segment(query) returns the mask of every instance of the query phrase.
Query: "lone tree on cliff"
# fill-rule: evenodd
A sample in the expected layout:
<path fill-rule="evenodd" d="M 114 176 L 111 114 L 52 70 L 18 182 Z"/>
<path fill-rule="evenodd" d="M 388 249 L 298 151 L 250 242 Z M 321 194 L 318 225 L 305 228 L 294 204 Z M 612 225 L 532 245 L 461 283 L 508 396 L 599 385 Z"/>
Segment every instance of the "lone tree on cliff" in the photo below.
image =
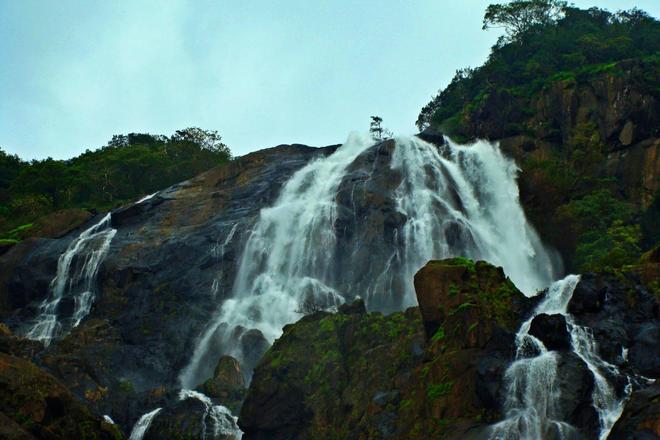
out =
<path fill-rule="evenodd" d="M 505 4 L 492 4 L 487 7 L 483 21 L 483 29 L 496 28 L 504 28 L 506 33 L 505 41 L 514 41 L 520 36 L 536 26 L 543 26 L 552 24 L 562 17 L 567 6 L 567 2 L 559 0 L 515 0 Z"/>
<path fill-rule="evenodd" d="M 390 138 L 394 135 L 391 131 L 382 127 L 382 118 L 378 116 L 371 116 L 370 130 L 369 131 L 373 138 L 380 141 L 387 138 Z"/>

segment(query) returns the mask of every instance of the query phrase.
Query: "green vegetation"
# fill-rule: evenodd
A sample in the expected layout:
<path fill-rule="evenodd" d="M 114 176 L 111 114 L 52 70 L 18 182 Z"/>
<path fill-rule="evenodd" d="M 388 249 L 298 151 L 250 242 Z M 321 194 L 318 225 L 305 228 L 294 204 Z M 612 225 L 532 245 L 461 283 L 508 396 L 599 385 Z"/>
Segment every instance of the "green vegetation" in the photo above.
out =
<path fill-rule="evenodd" d="M 520 134 L 525 131 L 525 122 L 533 112 L 531 97 L 554 82 L 571 82 L 582 81 L 606 71 L 615 72 L 621 60 L 637 58 L 648 64 L 646 79 L 650 90 L 659 90 L 659 67 L 660 27 L 657 20 L 639 9 L 612 13 L 599 8 L 584 10 L 553 0 L 541 0 L 519 1 L 489 6 L 484 17 L 484 27 L 504 27 L 507 34 L 498 40 L 485 64 L 477 68 L 458 69 L 451 83 L 423 108 L 416 123 L 422 129 L 430 125 L 458 138 L 475 136 L 469 126 L 470 116 L 481 108 L 485 101 L 496 99 L 501 106 L 498 110 L 509 125 L 504 127 L 505 135 Z"/>
<path fill-rule="evenodd" d="M 607 190 L 596 190 L 579 199 L 574 200 L 563 206 L 558 211 L 565 224 L 570 225 L 572 235 L 576 237 L 576 249 L 572 265 L 582 271 L 591 271 L 618 268 L 624 265 L 636 263 L 641 252 L 640 247 L 641 233 L 639 225 L 631 224 L 633 217 L 634 211 L 632 206 L 617 199 Z"/>
<path fill-rule="evenodd" d="M 442 383 L 429 385 L 427 392 L 428 397 L 432 402 L 440 397 L 445 396 L 450 392 L 453 386 L 454 382 L 452 381 L 448 381 Z"/>
<path fill-rule="evenodd" d="M 420 130 L 430 126 L 461 141 L 482 137 L 496 139 L 519 136 L 510 143 L 530 154 L 519 153 L 517 158 L 523 171 L 520 178 L 521 196 L 526 212 L 545 240 L 557 247 L 564 259 L 568 271 L 611 269 L 637 263 L 640 253 L 651 248 L 660 241 L 660 202 L 657 194 L 649 206 L 629 183 L 606 167 L 608 155 L 618 147 L 620 127 L 612 134 L 603 127 L 615 111 L 586 98 L 580 102 L 578 110 L 568 108 L 564 100 L 579 99 L 588 90 L 597 86 L 614 87 L 609 93 L 624 93 L 615 87 L 631 87 L 651 100 L 659 98 L 660 86 L 660 22 L 643 11 L 635 9 L 613 13 L 599 8 L 580 9 L 558 0 L 514 0 L 506 3 L 490 5 L 484 14 L 484 29 L 496 27 L 505 29 L 505 33 L 495 44 L 487 61 L 481 67 L 458 70 L 451 83 L 423 108 L 417 121 Z M 640 129 L 650 136 L 657 132 L 652 124 L 640 116 Z M 564 113 L 568 110 L 576 113 L 569 122 Z M 618 77 L 625 78 L 623 85 L 616 83 Z"/>
<path fill-rule="evenodd" d="M 67 208 L 78 208 L 106 210 L 192 177 L 214 166 L 228 161 L 231 157 L 229 150 L 215 131 L 206 131 L 195 127 L 177 131 L 172 137 L 135 133 L 114 136 L 106 146 L 94 151 L 88 151 L 70 160 L 55 160 L 51 158 L 27 162 L 14 155 L 9 155 L 0 149 L 0 240 L 19 240 L 36 219 L 52 212 Z"/>

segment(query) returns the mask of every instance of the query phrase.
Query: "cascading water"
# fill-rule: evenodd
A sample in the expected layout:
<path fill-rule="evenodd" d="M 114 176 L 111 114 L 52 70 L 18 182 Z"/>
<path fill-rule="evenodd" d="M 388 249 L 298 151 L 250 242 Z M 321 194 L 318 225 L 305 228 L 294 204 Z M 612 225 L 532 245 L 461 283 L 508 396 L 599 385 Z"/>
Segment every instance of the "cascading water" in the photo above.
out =
<path fill-rule="evenodd" d="M 129 440 L 142 440 L 155 416 L 160 412 L 162 408 L 158 408 L 141 416 L 138 420 L 130 433 Z"/>
<path fill-rule="evenodd" d="M 449 140 L 446 147 L 439 149 L 417 138 L 398 138 L 391 168 L 402 171 L 403 180 L 396 192 L 398 210 L 406 215 L 407 220 L 403 228 L 400 245 L 394 252 L 393 259 L 401 261 L 401 269 L 393 271 L 386 266 L 382 276 L 391 286 L 393 278 L 399 278 L 406 291 L 404 306 L 416 304 L 416 298 L 411 280 L 416 272 L 429 260 L 457 256 L 483 260 L 502 267 L 519 289 L 529 295 L 549 285 L 557 276 L 556 264 L 543 246 L 538 236 L 528 223 L 519 202 L 516 178 L 518 169 L 514 162 L 504 156 L 494 144 L 482 141 L 466 146 L 460 146 Z M 370 297 L 383 293 L 379 285 L 368 292 Z"/>
<path fill-rule="evenodd" d="M 195 391 L 186 389 L 182 389 L 179 394 L 179 400 L 192 399 L 200 401 L 205 407 L 201 422 L 203 429 L 200 440 L 215 439 L 220 437 L 233 440 L 240 440 L 243 434 L 237 424 L 237 418 L 232 415 L 229 409 L 221 405 L 213 405 L 212 400 L 207 396 L 202 393 Z M 210 417 L 210 422 L 211 431 L 209 432 L 207 428 L 209 424 L 208 420 Z"/>
<path fill-rule="evenodd" d="M 94 298 L 95 279 L 100 265 L 106 255 L 113 237 L 117 231 L 111 227 L 111 215 L 107 214 L 96 224 L 81 233 L 77 238 L 72 241 L 64 253 L 59 256 L 56 275 L 51 282 L 49 295 L 40 306 L 36 322 L 26 334 L 27 338 L 41 341 L 47 346 L 52 339 L 77 326 L 90 311 Z M 63 301 L 73 301 L 71 311 L 66 313 L 61 310 Z"/>
<path fill-rule="evenodd" d="M 476 259 L 484 259 L 501 266 L 517 285 L 529 295 L 550 284 L 559 270 L 527 221 L 518 200 L 515 163 L 503 156 L 496 145 L 482 141 L 469 146 L 460 146 L 452 143 L 439 147 L 417 138 L 397 138 L 392 157 L 387 169 L 366 169 L 367 181 L 376 173 L 387 173 L 387 179 L 401 179 L 393 195 L 396 209 L 405 222 L 394 233 L 395 239 L 383 254 L 371 255 L 369 273 L 381 275 L 365 277 L 365 270 L 359 267 L 340 273 L 339 263 L 347 260 L 350 267 L 352 256 L 338 253 L 338 236 L 335 226 L 338 216 L 338 190 L 358 157 L 379 146 L 368 136 L 351 135 L 346 143 L 329 156 L 313 161 L 294 174 L 285 185 L 273 206 L 263 209 L 245 244 L 230 299 L 226 300 L 199 339 L 190 362 L 180 375 L 182 387 L 194 387 L 210 375 L 219 356 L 226 353 L 244 361 L 243 346 L 238 342 L 247 329 L 259 329 L 270 343 L 281 334 L 282 326 L 300 318 L 301 304 L 311 301 L 328 309 L 356 296 L 364 296 L 370 311 L 400 309 L 416 302 L 412 281 L 414 273 L 430 259 L 460 255 Z M 353 236 L 347 248 L 355 249 L 365 245 Z M 244 365 L 248 371 L 254 365 Z M 385 297 L 396 294 L 396 299 Z"/>
<path fill-rule="evenodd" d="M 505 407 L 506 419 L 492 427 L 490 438 L 494 440 L 536 440 L 544 438 L 568 439 L 577 438 L 577 430 L 566 422 L 559 419 L 559 403 L 560 393 L 557 383 L 557 357 L 561 355 L 553 351 L 548 351 L 542 341 L 529 334 L 531 323 L 537 315 L 544 314 L 550 315 L 559 314 L 564 317 L 567 330 L 571 337 L 572 350 L 588 367 L 594 378 L 594 389 L 592 395 L 593 405 L 599 416 L 599 440 L 606 439 L 614 424 L 622 413 L 625 402 L 631 390 L 630 381 L 622 396 L 618 396 L 614 389 L 605 378 L 604 371 L 614 376 L 622 375 L 617 368 L 599 357 L 593 336 L 588 328 L 577 325 L 571 315 L 566 311 L 580 277 L 575 275 L 570 275 L 551 285 L 544 300 L 537 306 L 531 317 L 522 324 L 516 336 L 516 359 L 506 371 L 505 380 L 507 385 Z"/>

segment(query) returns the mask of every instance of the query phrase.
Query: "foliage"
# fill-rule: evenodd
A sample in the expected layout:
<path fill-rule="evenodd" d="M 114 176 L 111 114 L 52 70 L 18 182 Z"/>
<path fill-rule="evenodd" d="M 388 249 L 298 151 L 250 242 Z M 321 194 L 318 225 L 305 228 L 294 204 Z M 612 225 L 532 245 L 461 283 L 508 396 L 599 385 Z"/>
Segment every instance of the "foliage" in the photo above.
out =
<path fill-rule="evenodd" d="M 639 225 L 625 225 L 620 221 L 615 221 L 604 233 L 596 234 L 586 234 L 583 238 L 583 242 L 577 246 L 575 259 L 582 271 L 597 271 L 607 269 L 621 268 L 622 266 L 636 263 L 639 258 L 640 252 L 639 242 L 641 234 Z"/>
<path fill-rule="evenodd" d="M 634 263 L 639 258 L 641 233 L 639 225 L 633 225 L 629 224 L 633 218 L 634 211 L 631 205 L 616 199 L 608 190 L 597 190 L 581 198 L 574 200 L 563 206 L 558 211 L 560 216 L 566 219 L 577 239 L 575 255 L 572 265 L 582 271 L 592 271 L 600 269 L 615 268 Z"/>
<path fill-rule="evenodd" d="M 536 26 L 546 26 L 555 23 L 562 15 L 568 3 L 564 1 L 552 0 L 514 0 L 507 4 L 492 4 L 488 6 L 483 21 L 483 29 L 494 27 L 504 27 L 509 41 L 515 40 L 515 38 L 528 32 Z"/>
<path fill-rule="evenodd" d="M 383 127 L 382 124 L 383 119 L 378 116 L 371 116 L 370 128 L 369 132 L 376 141 L 381 141 L 387 138 L 390 138 L 394 135 L 391 131 Z"/>
<path fill-rule="evenodd" d="M 510 112 L 523 120 L 532 96 L 555 81 L 578 81 L 606 71 L 615 71 L 620 60 L 635 58 L 646 60 L 652 72 L 658 71 L 657 50 L 660 45 L 660 27 L 658 21 L 639 9 L 612 13 L 600 8 L 581 9 L 553 0 L 517 0 L 507 4 L 488 6 L 484 20 L 484 27 L 505 26 L 508 37 L 500 40 L 493 48 L 486 64 L 474 69 L 469 68 L 458 70 L 449 85 L 430 101 L 422 110 L 416 123 L 421 130 L 428 126 L 451 128 L 447 133 L 465 135 L 469 115 L 489 99 L 498 98 L 509 105 L 500 112 Z M 651 73 L 645 80 L 651 90 L 658 90 L 658 75 Z"/>
<path fill-rule="evenodd" d="M 64 208 L 108 209 L 190 178 L 214 166 L 228 161 L 231 157 L 229 150 L 215 131 L 206 131 L 195 127 L 177 131 L 172 137 L 138 133 L 114 136 L 107 145 L 95 151 L 88 150 L 79 156 L 68 160 L 55 160 L 51 158 L 26 162 L 14 155 L 9 155 L 0 149 L 0 238 L 11 238 L 9 231 L 22 224 L 29 223 L 44 215 Z"/>

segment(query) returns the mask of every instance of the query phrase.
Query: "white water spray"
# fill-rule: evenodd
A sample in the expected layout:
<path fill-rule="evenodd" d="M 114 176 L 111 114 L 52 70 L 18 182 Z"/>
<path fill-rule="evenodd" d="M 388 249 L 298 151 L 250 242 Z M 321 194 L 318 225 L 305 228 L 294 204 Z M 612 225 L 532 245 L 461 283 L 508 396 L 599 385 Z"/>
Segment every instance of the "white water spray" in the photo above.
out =
<path fill-rule="evenodd" d="M 567 330 L 571 337 L 572 350 L 587 365 L 594 378 L 594 389 L 592 395 L 593 405 L 598 414 L 600 423 L 599 440 L 605 440 L 623 410 L 624 405 L 632 386 L 627 386 L 623 396 L 617 396 L 613 388 L 603 376 L 604 370 L 615 376 L 621 375 L 617 368 L 599 357 L 593 336 L 588 328 L 575 324 L 573 317 L 566 311 L 580 277 L 575 275 L 570 275 L 551 285 L 545 298 L 536 308 L 531 317 L 522 324 L 516 336 L 516 359 L 507 370 L 505 374 L 505 381 L 507 385 L 505 407 L 506 419 L 492 427 L 490 439 L 497 440 L 536 440 L 544 438 L 570 439 L 577 435 L 576 429 L 566 422 L 559 419 L 559 403 L 560 393 L 557 382 L 557 358 L 559 354 L 553 351 L 548 351 L 541 341 L 528 333 L 533 319 L 540 314 L 560 314 L 565 318 Z"/>
<path fill-rule="evenodd" d="M 194 399 L 200 401 L 205 407 L 201 422 L 203 431 L 202 430 L 201 440 L 211 439 L 215 439 L 220 437 L 235 440 L 240 440 L 243 434 L 237 423 L 237 417 L 234 417 L 229 409 L 221 405 L 214 405 L 209 397 L 199 392 L 187 389 L 181 389 L 179 395 L 179 400 Z M 208 424 L 207 419 L 210 419 L 212 431 L 208 432 L 207 429 Z"/>
<path fill-rule="evenodd" d="M 57 272 L 50 284 L 49 295 L 40 306 L 39 313 L 33 326 L 26 334 L 26 338 L 42 341 L 47 347 L 52 339 L 77 326 L 90 311 L 94 300 L 94 285 L 99 267 L 106 255 L 113 237 L 117 231 L 111 227 L 111 215 L 107 214 L 96 224 L 81 233 L 77 238 L 72 241 L 64 253 L 59 256 L 57 267 Z M 58 310 L 64 298 L 73 300 L 73 310 L 70 317 L 63 323 Z"/>
<path fill-rule="evenodd" d="M 313 161 L 294 174 L 284 186 L 276 202 L 270 207 L 263 209 L 245 244 L 230 299 L 226 300 L 199 339 L 190 363 L 181 373 L 180 380 L 184 387 L 193 387 L 208 376 L 214 367 L 204 360 L 209 350 L 243 359 L 242 347 L 235 340 L 247 329 L 259 329 L 270 343 L 280 335 L 284 325 L 298 320 L 302 303 L 309 300 L 329 309 L 359 295 L 364 295 L 370 310 L 400 309 L 416 303 L 412 280 L 415 272 L 429 260 L 459 255 L 488 261 L 503 266 L 504 270 L 521 289 L 530 295 L 551 283 L 557 269 L 526 219 L 518 200 L 515 164 L 500 153 L 496 145 L 481 141 L 469 146 L 448 145 L 437 147 L 418 138 L 397 138 L 390 168 L 365 172 L 390 173 L 402 180 L 394 195 L 397 210 L 405 216 L 405 223 L 388 255 L 374 255 L 372 260 L 376 276 L 368 277 L 366 286 L 359 285 L 364 274 L 359 267 L 351 274 L 337 272 L 337 261 L 351 256 L 337 254 L 337 237 L 335 229 L 338 190 L 350 167 L 359 156 L 375 145 L 369 136 L 351 135 L 346 143 L 329 156 Z M 355 242 L 348 248 L 357 248 L 363 244 Z"/>
<path fill-rule="evenodd" d="M 134 426 L 129 437 L 129 440 L 142 440 L 155 416 L 161 411 L 161 407 L 154 410 L 141 416 Z"/>

